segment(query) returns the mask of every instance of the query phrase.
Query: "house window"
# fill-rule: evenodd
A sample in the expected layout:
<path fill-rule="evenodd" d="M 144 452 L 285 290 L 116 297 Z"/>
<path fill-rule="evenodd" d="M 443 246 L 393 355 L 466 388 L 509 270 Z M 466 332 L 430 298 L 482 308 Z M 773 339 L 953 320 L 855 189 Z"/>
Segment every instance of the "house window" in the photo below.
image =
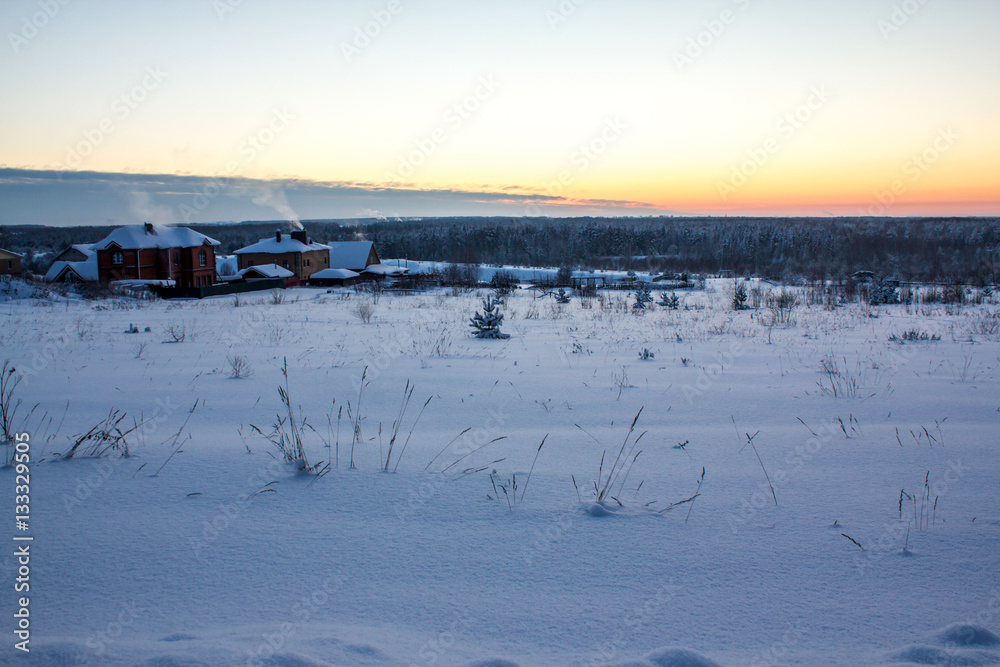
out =
<path fill-rule="evenodd" d="M 116 251 L 112 255 L 112 263 L 115 265 L 122 265 L 124 262 L 124 258 L 121 252 Z"/>
<path fill-rule="evenodd" d="M 305 264 L 308 268 L 310 265 L 310 260 L 308 259 L 305 260 Z"/>
<path fill-rule="evenodd" d="M 288 262 L 287 260 L 283 260 L 283 267 L 287 269 L 288 267 Z"/>
<path fill-rule="evenodd" d="M 172 255 L 173 259 L 173 263 L 175 266 L 179 265 L 179 253 L 173 251 Z"/>
<path fill-rule="evenodd" d="M 13 260 L 8 260 L 7 264 L 8 266 L 6 267 L 10 270 L 13 270 Z"/>
<path fill-rule="evenodd" d="M 202 250 L 199 255 L 200 265 L 202 266 L 206 266 L 207 262 L 207 256 L 206 251 Z"/>

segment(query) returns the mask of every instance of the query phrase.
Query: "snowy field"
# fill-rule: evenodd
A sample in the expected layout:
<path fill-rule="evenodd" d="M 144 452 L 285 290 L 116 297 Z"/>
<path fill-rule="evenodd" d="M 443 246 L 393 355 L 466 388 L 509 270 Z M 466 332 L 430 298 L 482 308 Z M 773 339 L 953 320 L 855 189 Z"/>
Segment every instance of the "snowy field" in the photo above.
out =
<path fill-rule="evenodd" d="M 362 296 L 349 291 L 289 290 L 280 304 L 267 294 L 173 302 L 12 299 L 0 303 L 2 352 L 25 377 L 17 388 L 31 441 L 31 655 L 13 650 L 17 565 L 11 546 L 3 550 L 4 665 L 755 665 L 1000 665 L 1000 425 L 998 306 L 798 306 L 791 325 L 766 326 L 767 310 L 732 312 L 725 281 L 710 281 L 707 291 L 680 294 L 682 307 L 633 314 L 626 293 L 563 305 L 521 290 L 507 300 L 504 342 L 473 339 L 466 324 L 485 293 Z M 279 392 L 287 359 L 288 389 L 310 464 L 332 463 L 324 476 L 297 474 L 265 438 L 284 409 Z M 123 414 L 130 456 L 59 456 L 113 411 Z M 14 470 L 2 475 L 13 535 Z M 414 388 L 391 453 L 389 446 L 407 385 Z M 248 377 L 232 378 L 237 356 L 252 367 Z M 914 329 L 929 340 L 890 341 Z"/>

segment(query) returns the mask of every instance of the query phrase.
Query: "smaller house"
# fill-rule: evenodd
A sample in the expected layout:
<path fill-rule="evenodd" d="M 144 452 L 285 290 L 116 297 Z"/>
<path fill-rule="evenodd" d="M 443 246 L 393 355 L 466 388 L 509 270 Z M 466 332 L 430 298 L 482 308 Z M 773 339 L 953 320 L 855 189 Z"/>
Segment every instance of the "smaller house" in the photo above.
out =
<path fill-rule="evenodd" d="M 276 231 L 275 237 L 262 239 L 257 243 L 235 251 L 238 261 L 238 267 L 240 271 L 251 267 L 265 265 L 277 265 L 292 272 L 293 276 L 288 282 L 291 286 L 308 280 L 312 274 L 330 267 L 330 250 L 327 246 L 313 242 L 304 229 L 291 232 Z"/>
<path fill-rule="evenodd" d="M 369 241 L 359 241 L 355 242 L 331 242 L 327 244 L 330 254 L 330 263 L 329 268 L 349 270 L 361 274 L 370 266 L 380 264 L 380 259 L 373 243 Z"/>
<path fill-rule="evenodd" d="M 247 281 L 270 279 L 278 278 L 287 280 L 294 277 L 294 273 L 286 268 L 273 264 L 253 266 L 241 270 L 236 274 L 238 278 Z"/>
<path fill-rule="evenodd" d="M 50 282 L 94 282 L 98 280 L 99 276 L 96 252 L 92 251 L 91 244 L 74 244 L 57 255 L 45 275 L 44 280 Z"/>
<path fill-rule="evenodd" d="M 20 275 L 22 272 L 22 255 L 2 249 L 0 249 L 0 275 Z"/>
<path fill-rule="evenodd" d="M 330 268 L 316 273 L 311 276 L 309 280 L 309 285 L 318 287 L 341 286 L 346 286 L 356 284 L 360 279 L 360 274 L 351 270 L 338 268 Z"/>

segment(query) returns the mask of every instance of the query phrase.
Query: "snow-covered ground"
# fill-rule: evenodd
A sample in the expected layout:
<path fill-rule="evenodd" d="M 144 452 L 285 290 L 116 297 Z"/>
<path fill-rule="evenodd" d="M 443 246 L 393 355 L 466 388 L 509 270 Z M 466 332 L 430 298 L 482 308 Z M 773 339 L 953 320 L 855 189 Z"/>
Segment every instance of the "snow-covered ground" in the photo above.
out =
<path fill-rule="evenodd" d="M 741 665 L 998 664 L 1000 620 L 1000 355 L 996 306 L 797 307 L 793 326 L 765 326 L 767 311 L 731 312 L 724 281 L 710 281 L 707 291 L 681 294 L 682 308 L 634 314 L 624 292 L 562 306 L 520 291 L 506 303 L 505 342 L 473 339 L 466 325 L 484 293 L 381 296 L 369 324 L 361 320 L 363 294 L 290 289 L 283 304 L 261 295 L 156 303 L 16 299 L 0 303 L 2 352 L 26 378 L 18 388 L 31 437 L 31 655 L 13 650 L 17 565 L 12 546 L 3 550 L 3 665 Z M 268 432 L 281 408 L 284 360 L 310 463 L 335 460 L 325 476 L 296 475 L 253 426 Z M 113 409 L 143 422 L 125 458 L 56 457 Z M 415 387 L 386 473 L 382 468 L 407 383 Z M 13 535 L 14 471 L 6 468 L 2 476 Z M 254 368 L 250 377 L 232 378 L 228 360 L 240 356 Z M 899 343 L 888 339 L 913 329 L 942 339 Z M 594 505 L 594 485 L 608 488 L 603 506 Z M 619 460 L 619 450 L 640 407 L 642 412 Z M 350 466 L 355 417 L 362 432 Z"/>

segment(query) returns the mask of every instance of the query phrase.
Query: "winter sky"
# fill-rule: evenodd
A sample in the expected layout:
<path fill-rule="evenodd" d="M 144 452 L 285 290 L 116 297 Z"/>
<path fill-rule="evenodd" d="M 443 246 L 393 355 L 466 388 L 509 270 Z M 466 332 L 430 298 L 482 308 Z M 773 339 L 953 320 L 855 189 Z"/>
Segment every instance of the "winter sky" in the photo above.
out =
<path fill-rule="evenodd" d="M 106 224 L 288 218 L 451 215 L 696 214 L 835 215 L 1000 215 L 1000 4 L 994 0 L 504 0 L 387 0 L 342 2 L 251 0 L 4 0 L 0 5 L 0 168 L 0 223 Z"/>

